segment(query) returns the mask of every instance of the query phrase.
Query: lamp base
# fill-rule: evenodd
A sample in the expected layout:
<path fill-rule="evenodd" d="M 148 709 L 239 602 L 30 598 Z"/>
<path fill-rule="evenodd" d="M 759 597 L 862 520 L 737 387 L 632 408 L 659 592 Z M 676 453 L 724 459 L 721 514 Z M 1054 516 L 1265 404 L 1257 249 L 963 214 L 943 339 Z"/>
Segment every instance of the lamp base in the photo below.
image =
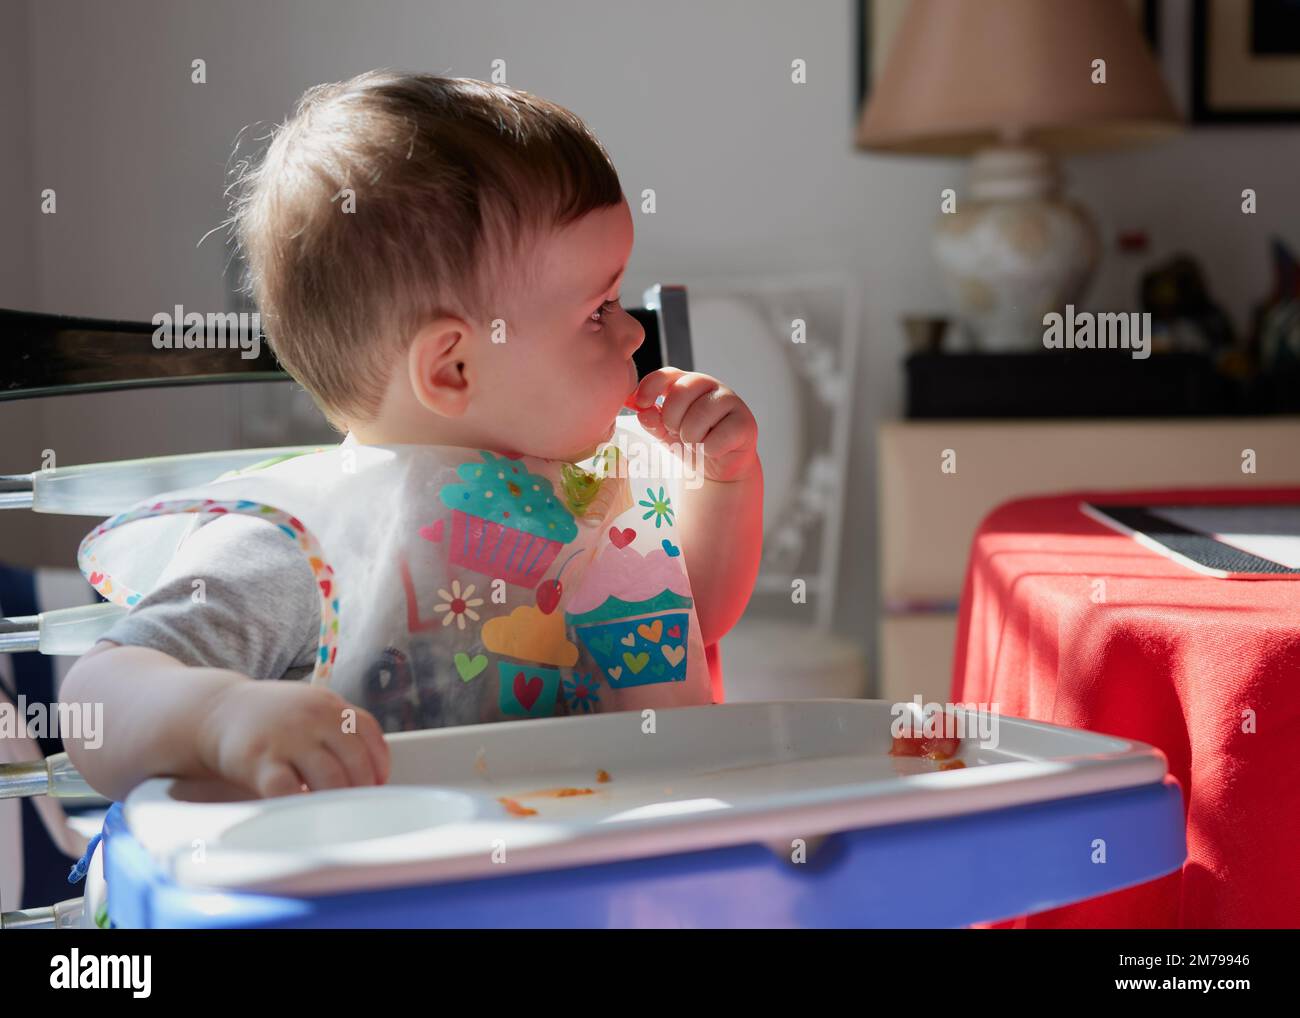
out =
<path fill-rule="evenodd" d="M 939 216 L 935 233 L 935 252 L 960 319 L 974 333 L 979 350 L 1024 351 L 1043 348 L 1043 315 L 1080 301 L 1100 257 L 1100 238 L 1092 218 L 1081 205 L 1060 198 L 1060 175 L 1053 157 L 1040 149 L 1016 146 L 983 149 L 974 155 L 968 194 L 958 196 L 956 211 Z"/>

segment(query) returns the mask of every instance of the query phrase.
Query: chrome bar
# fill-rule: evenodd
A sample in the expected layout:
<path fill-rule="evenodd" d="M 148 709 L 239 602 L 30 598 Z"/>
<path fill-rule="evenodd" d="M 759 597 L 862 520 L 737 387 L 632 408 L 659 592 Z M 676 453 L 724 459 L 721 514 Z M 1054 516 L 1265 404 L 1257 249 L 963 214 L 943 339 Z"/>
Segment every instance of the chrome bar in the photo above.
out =
<path fill-rule="evenodd" d="M 0 913 L 0 929 L 65 929 L 79 927 L 84 909 L 84 898 L 75 898 L 59 902 L 54 905 L 29 909 L 23 909 Z"/>
<path fill-rule="evenodd" d="M 46 794 L 50 790 L 51 779 L 46 760 L 39 760 L 0 764 L 0 799 L 28 797 Z"/>
<path fill-rule="evenodd" d="M 34 503 L 34 474 L 21 474 L 19 475 L 0 475 L 0 509 L 14 509 L 31 508 Z"/>
<path fill-rule="evenodd" d="M 0 653 L 28 652 L 38 650 L 40 641 L 40 615 L 15 617 L 0 617 Z"/>

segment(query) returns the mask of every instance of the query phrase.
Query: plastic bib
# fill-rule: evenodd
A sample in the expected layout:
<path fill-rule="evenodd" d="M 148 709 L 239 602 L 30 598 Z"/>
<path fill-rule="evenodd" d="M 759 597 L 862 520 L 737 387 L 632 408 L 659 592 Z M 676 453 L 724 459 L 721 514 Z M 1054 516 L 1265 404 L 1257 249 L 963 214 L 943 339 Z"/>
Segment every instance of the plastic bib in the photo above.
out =
<path fill-rule="evenodd" d="M 201 486 L 158 495 L 101 524 L 82 541 L 77 561 L 92 585 L 113 603 L 130 606 L 151 589 L 186 535 L 226 513 L 251 515 L 275 527 L 303 553 L 316 578 L 321 610 L 320 639 L 312 681 L 326 683 L 349 701 L 373 712 L 387 732 L 588 712 L 706 704 L 722 697 L 711 685 L 680 541 L 682 472 L 663 468 L 663 456 L 644 456 L 640 472 L 606 451 L 584 466 L 459 447 L 412 445 L 360 445 L 349 438 L 339 446 L 283 460 Z M 613 447 L 655 443 L 632 417 L 619 417 Z"/>

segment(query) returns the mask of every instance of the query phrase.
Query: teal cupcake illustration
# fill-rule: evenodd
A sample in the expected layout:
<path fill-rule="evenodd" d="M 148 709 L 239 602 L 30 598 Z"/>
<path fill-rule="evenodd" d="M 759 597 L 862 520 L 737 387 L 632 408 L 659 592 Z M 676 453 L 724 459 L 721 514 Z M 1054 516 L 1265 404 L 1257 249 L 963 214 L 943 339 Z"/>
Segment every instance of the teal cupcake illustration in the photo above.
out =
<path fill-rule="evenodd" d="M 498 456 L 488 451 L 480 451 L 482 462 L 464 463 L 456 470 L 461 482 L 444 485 L 438 496 L 452 512 L 449 552 L 452 563 L 530 589 L 535 588 L 564 544 L 571 542 L 579 533 L 573 516 L 555 493 L 548 478 L 529 472 L 521 461 Z"/>

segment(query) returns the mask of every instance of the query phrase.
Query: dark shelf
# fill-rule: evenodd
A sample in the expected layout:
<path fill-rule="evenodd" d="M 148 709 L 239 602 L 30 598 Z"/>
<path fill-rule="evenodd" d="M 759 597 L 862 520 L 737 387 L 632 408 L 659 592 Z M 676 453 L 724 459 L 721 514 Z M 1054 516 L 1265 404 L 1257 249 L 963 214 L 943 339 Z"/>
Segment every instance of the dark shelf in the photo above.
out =
<path fill-rule="evenodd" d="M 1300 412 L 1300 366 L 1244 382 L 1219 374 L 1210 358 L 1198 354 L 1156 353 L 1141 361 L 1122 350 L 1076 350 L 1017 353 L 962 354 L 918 353 L 906 358 L 906 416 L 913 419 L 970 418 L 1146 417 L 1231 415 Z"/>

